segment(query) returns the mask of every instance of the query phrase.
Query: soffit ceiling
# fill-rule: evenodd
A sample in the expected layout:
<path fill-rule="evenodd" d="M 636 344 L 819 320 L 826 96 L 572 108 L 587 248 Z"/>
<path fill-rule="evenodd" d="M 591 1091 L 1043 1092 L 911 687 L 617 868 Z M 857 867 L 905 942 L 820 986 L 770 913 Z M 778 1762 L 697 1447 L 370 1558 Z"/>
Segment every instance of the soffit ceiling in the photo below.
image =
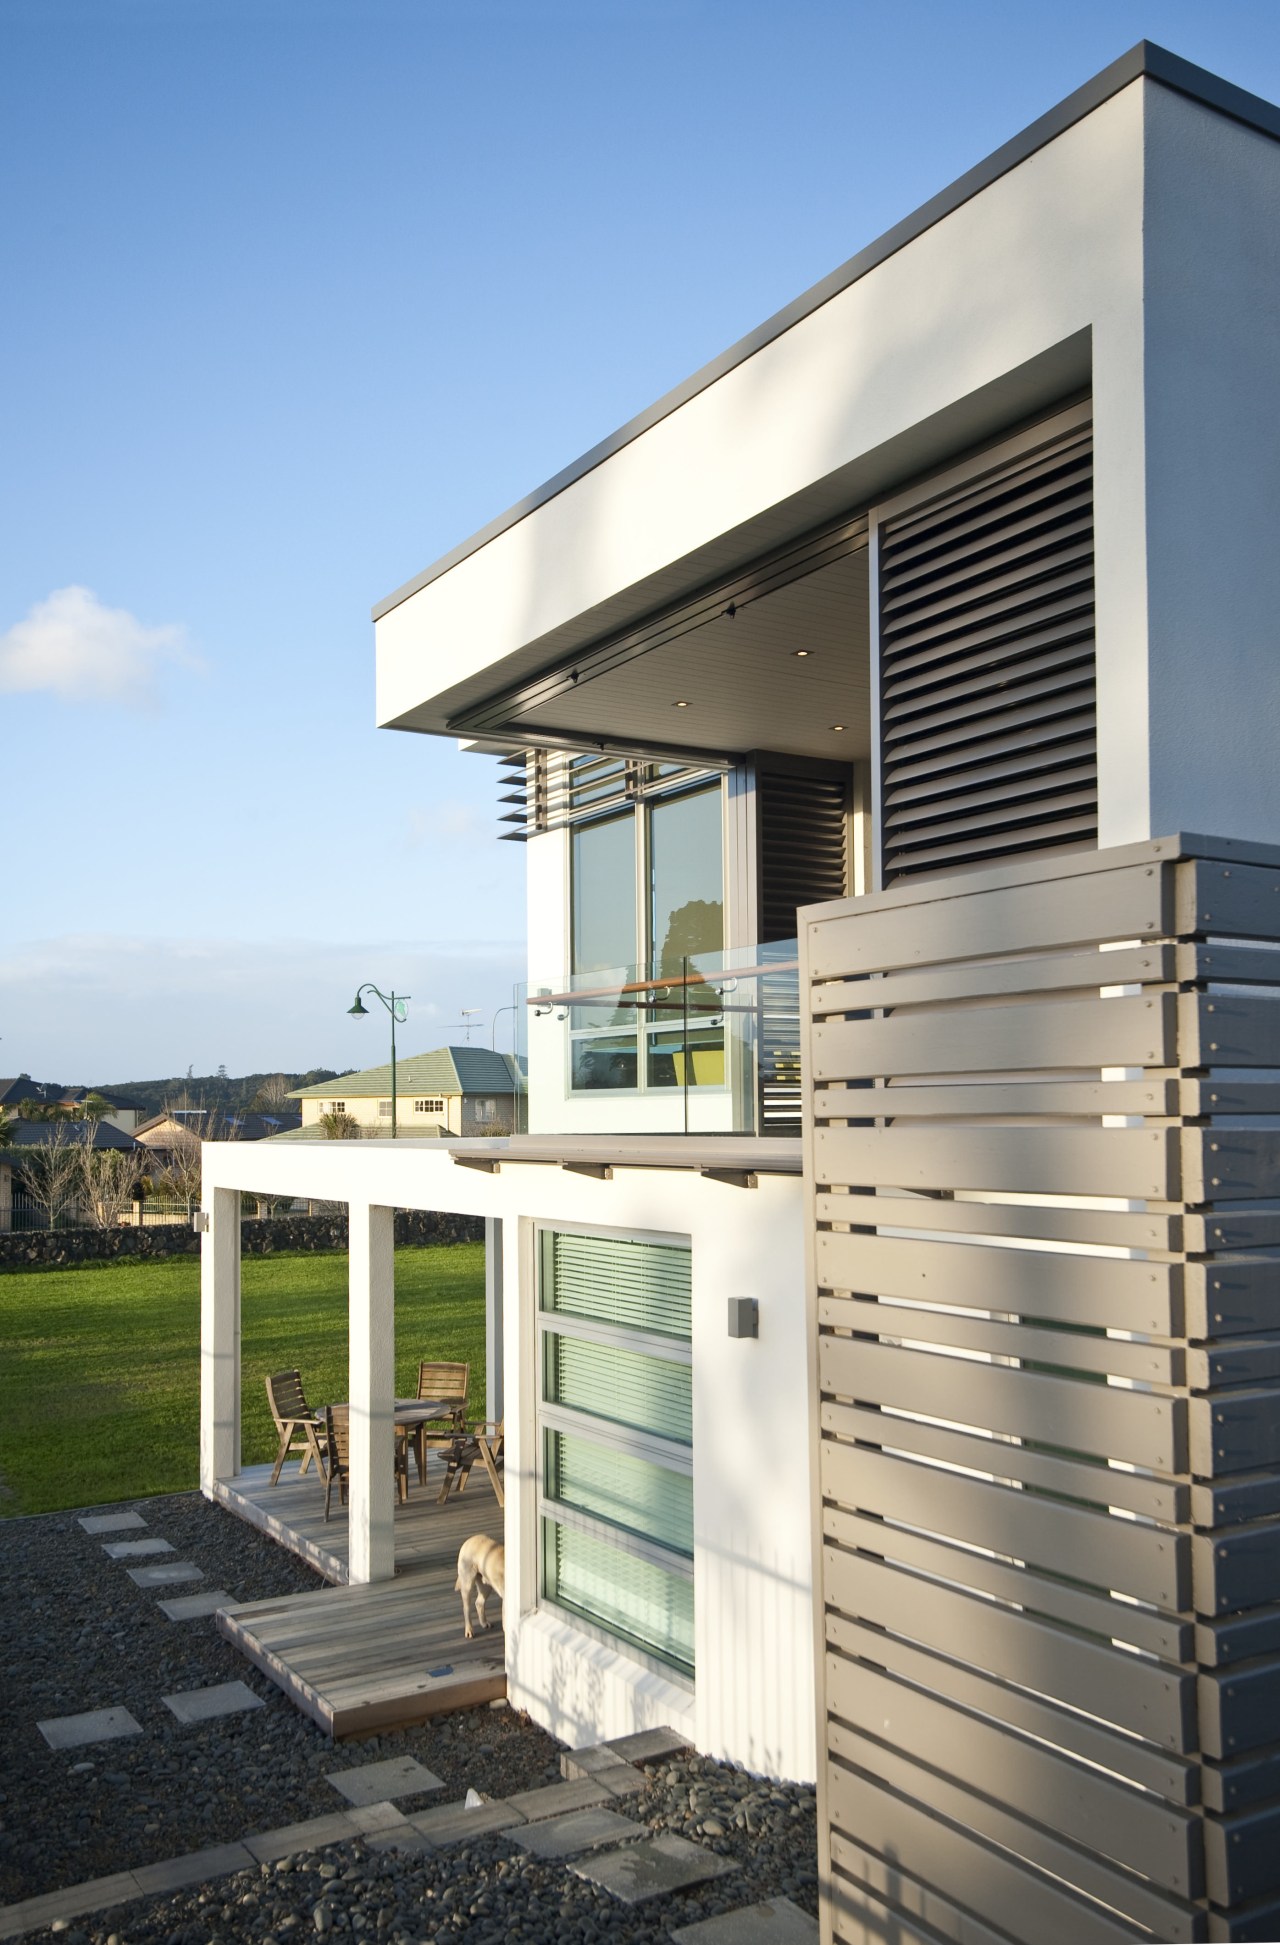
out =
<path fill-rule="evenodd" d="M 672 641 L 641 653 L 512 718 L 518 732 L 616 740 L 656 748 L 685 747 L 731 754 L 759 748 L 797 755 L 848 761 L 870 754 L 868 573 L 866 552 L 862 549 L 776 591 L 711 620 Z"/>

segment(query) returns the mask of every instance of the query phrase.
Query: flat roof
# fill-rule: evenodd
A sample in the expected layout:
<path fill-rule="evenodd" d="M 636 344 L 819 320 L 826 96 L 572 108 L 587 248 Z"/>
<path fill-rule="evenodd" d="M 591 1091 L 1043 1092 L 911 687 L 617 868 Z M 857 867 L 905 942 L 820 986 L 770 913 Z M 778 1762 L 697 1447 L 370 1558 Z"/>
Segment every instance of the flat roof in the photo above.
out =
<path fill-rule="evenodd" d="M 1280 108 L 1145 39 L 815 285 L 532 492 L 372 607 L 375 622 L 570 486 L 1015 167 L 1138 78 L 1153 79 L 1275 139 L 1280 139 Z"/>

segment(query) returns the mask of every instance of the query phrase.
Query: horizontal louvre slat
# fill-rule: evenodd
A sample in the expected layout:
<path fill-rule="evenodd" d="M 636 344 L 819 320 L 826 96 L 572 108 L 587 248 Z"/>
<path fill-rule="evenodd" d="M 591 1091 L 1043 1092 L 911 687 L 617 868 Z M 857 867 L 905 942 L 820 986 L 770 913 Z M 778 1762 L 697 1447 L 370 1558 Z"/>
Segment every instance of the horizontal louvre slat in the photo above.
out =
<path fill-rule="evenodd" d="M 938 496 L 925 511 L 901 516 L 894 524 L 892 547 L 901 556 L 912 546 L 937 546 L 939 531 L 959 530 L 959 523 L 971 518 L 975 530 L 984 528 L 1005 503 L 1016 497 L 1029 504 L 1059 491 L 1065 472 L 1086 457 L 1091 468 L 1091 434 L 1087 430 L 1069 434 L 1033 462 L 1003 467 L 970 484 Z"/>
<path fill-rule="evenodd" d="M 1074 431 L 1027 461 L 1015 461 L 880 526 L 881 837 L 885 881 L 978 858 L 1096 840 L 1097 814 L 1091 432 Z"/>

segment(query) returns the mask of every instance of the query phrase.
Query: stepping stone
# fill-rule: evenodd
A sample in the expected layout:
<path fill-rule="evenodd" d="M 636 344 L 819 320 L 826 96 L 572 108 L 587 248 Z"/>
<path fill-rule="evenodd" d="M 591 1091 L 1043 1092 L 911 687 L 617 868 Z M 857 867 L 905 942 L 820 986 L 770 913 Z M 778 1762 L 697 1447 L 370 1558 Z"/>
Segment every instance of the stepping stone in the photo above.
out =
<path fill-rule="evenodd" d="M 244 1839 L 245 1847 L 259 1863 L 269 1863 L 334 1843 L 349 1841 L 356 1834 L 349 1813 L 337 1811 Z"/>
<path fill-rule="evenodd" d="M 168 1894 L 222 1876 L 253 1868 L 255 1860 L 243 1844 L 233 1842 L 211 1847 L 146 1866 L 135 1867 L 134 1874 L 140 1890 L 147 1894 Z"/>
<path fill-rule="evenodd" d="M 670 1937 L 680 1945 L 818 1945 L 819 1923 L 784 1896 L 754 1905 L 732 1911 L 673 1930 Z"/>
<path fill-rule="evenodd" d="M 109 1559 L 118 1560 L 157 1554 L 171 1553 L 175 1551 L 171 1543 L 161 1538 L 152 1537 L 147 1539 L 109 1543 L 104 1543 L 103 1550 Z"/>
<path fill-rule="evenodd" d="M 127 1569 L 129 1577 L 139 1587 L 147 1588 L 167 1586 L 204 1579 L 203 1571 L 191 1562 L 179 1562 Z"/>
<path fill-rule="evenodd" d="M 386 1760 L 327 1774 L 327 1781 L 354 1806 L 390 1802 L 393 1798 L 442 1789 L 443 1780 L 409 1756 Z"/>
<path fill-rule="evenodd" d="M 635 1764 L 658 1762 L 685 1754 L 693 1747 L 687 1739 L 672 1729 L 664 1727 L 640 1732 L 612 1739 L 602 1746 L 611 1749 L 619 1759 Z"/>
<path fill-rule="evenodd" d="M 78 1523 L 86 1533 L 95 1536 L 107 1533 L 141 1529 L 148 1524 L 136 1511 L 119 1514 L 87 1516 L 79 1519 Z"/>
<path fill-rule="evenodd" d="M 387 1801 L 380 1801 L 368 1804 L 352 1806 L 344 1813 L 353 1830 L 363 1834 L 385 1834 L 396 1829 L 408 1829 L 407 1820 L 394 1804 Z"/>
<path fill-rule="evenodd" d="M 157 1603 L 159 1610 L 171 1621 L 180 1621 L 204 1617 L 223 1609 L 234 1610 L 238 1603 L 235 1597 L 220 1588 Z"/>
<path fill-rule="evenodd" d="M 633 1906 L 738 1869 L 736 1862 L 722 1858 L 672 1833 L 662 1833 L 653 1839 L 570 1864 L 570 1869 L 579 1877 L 594 1883 L 623 1903 Z"/>
<path fill-rule="evenodd" d="M 380 1852 L 396 1852 L 414 1855 L 429 1855 L 434 1853 L 436 1846 L 420 1832 L 407 1823 L 402 1827 L 366 1836 L 364 1840 L 368 1849 Z"/>
<path fill-rule="evenodd" d="M 603 1846 L 618 1844 L 647 1835 L 647 1827 L 608 1809 L 589 1809 L 528 1825 L 511 1833 L 513 1842 L 534 1856 L 550 1861 L 566 1858 Z"/>
<path fill-rule="evenodd" d="M 480 1835 L 502 1831 L 508 1832 L 524 1823 L 524 1818 L 508 1801 L 500 1799 L 471 1808 L 460 1802 L 444 1805 L 410 1816 L 406 1821 L 434 1846 L 444 1847 Z"/>
<path fill-rule="evenodd" d="M 193 1724 L 264 1706 L 263 1700 L 241 1681 L 232 1681 L 163 1697 L 162 1701 L 183 1724 Z"/>
<path fill-rule="evenodd" d="M 576 1780 L 513 1794 L 507 1800 L 508 1804 L 519 1813 L 522 1820 L 535 1821 L 558 1816 L 577 1810 L 607 1806 L 611 1800 L 610 1794 L 593 1778 L 581 1778 Z"/>
<path fill-rule="evenodd" d="M 580 1750 L 562 1752 L 560 1759 L 561 1772 L 566 1780 L 587 1780 L 606 1791 L 613 1797 L 642 1792 L 648 1788 L 648 1779 L 631 1764 L 621 1759 L 608 1744 L 598 1744 Z"/>
<path fill-rule="evenodd" d="M 71 1749 L 143 1733 L 142 1727 L 126 1708 L 110 1707 L 94 1711 L 39 1721 L 36 1725 L 49 1747 L 55 1750 Z"/>

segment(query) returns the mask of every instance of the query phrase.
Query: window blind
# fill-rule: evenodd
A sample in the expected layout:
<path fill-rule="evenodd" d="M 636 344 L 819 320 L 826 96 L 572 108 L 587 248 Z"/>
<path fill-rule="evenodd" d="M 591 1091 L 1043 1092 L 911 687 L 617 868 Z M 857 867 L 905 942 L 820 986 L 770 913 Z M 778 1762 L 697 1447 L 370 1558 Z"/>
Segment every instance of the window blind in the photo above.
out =
<path fill-rule="evenodd" d="M 582 1531 L 545 1519 L 543 1523 L 543 1574 L 545 1591 L 562 1605 L 644 1649 L 654 1652 L 681 1670 L 692 1674 L 694 1663 L 694 1590 L 692 1580 L 665 1572 L 648 1561 Z"/>
<path fill-rule="evenodd" d="M 544 1490 L 547 1498 L 658 1542 L 692 1558 L 693 1549 L 692 1477 L 617 1450 L 607 1449 L 575 1435 L 547 1429 L 544 1435 Z"/>
<path fill-rule="evenodd" d="M 616 1346 L 548 1330 L 544 1335 L 544 1396 L 547 1401 L 642 1431 L 649 1431 L 686 1445 L 692 1441 L 692 1367 L 656 1358 Z"/>
<path fill-rule="evenodd" d="M 550 1256 L 543 1278 L 543 1307 L 560 1315 L 585 1318 L 687 1340 L 691 1329 L 690 1259 L 688 1250 L 673 1246 L 619 1240 L 614 1238 L 556 1232 L 547 1234 L 544 1245 Z"/>

